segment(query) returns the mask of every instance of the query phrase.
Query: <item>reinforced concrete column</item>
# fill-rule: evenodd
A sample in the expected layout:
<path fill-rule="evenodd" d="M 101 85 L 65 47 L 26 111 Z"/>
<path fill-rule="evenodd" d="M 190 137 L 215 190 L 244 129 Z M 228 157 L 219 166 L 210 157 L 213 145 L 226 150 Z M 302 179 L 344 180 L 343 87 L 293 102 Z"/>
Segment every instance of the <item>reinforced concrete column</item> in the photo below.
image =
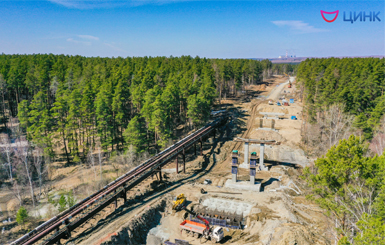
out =
<path fill-rule="evenodd" d="M 162 176 L 161 167 L 159 167 L 159 177 L 161 183 L 162 181 Z"/>
<path fill-rule="evenodd" d="M 255 184 L 255 176 L 251 175 L 250 176 L 250 184 L 253 185 Z"/>
<path fill-rule="evenodd" d="M 259 162 L 260 170 L 264 170 L 265 169 L 264 162 L 264 153 L 265 145 L 266 144 L 262 143 L 260 145 L 260 157 Z"/>
<path fill-rule="evenodd" d="M 236 183 L 237 181 L 237 173 L 236 172 L 234 173 L 233 171 L 232 176 L 232 182 Z M 236 170 L 238 169 L 236 168 L 235 168 Z"/>
<path fill-rule="evenodd" d="M 200 140 L 200 155 L 203 156 L 203 142 L 201 137 Z"/>
<path fill-rule="evenodd" d="M 178 169 L 179 165 L 178 158 L 178 154 L 176 157 L 176 174 L 178 174 L 179 170 Z"/>
<path fill-rule="evenodd" d="M 232 182 L 236 183 L 237 181 L 238 162 L 238 151 L 233 151 L 232 154 L 231 170 L 232 174 Z"/>
<path fill-rule="evenodd" d="M 244 164 L 247 165 L 249 164 L 249 144 L 248 142 L 244 142 Z"/>

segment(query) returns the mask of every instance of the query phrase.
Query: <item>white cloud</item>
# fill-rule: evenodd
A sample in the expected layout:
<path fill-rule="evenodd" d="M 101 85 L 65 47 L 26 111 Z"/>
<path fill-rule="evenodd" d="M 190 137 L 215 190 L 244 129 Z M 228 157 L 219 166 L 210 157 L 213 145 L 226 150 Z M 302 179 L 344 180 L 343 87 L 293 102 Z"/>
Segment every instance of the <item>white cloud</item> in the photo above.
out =
<path fill-rule="evenodd" d="M 163 4 L 179 2 L 193 1 L 197 1 L 195 0 L 47 0 L 47 1 L 64 6 L 68 8 L 83 9 L 108 8 L 112 8 L 124 6 L 136 6 L 148 4 Z"/>
<path fill-rule="evenodd" d="M 83 9 L 105 8 L 110 8 L 120 6 L 126 4 L 126 2 L 122 1 L 117 2 L 115 1 L 92 0 L 91 0 L 47 0 L 49 1 L 57 4 L 62 5 L 68 8 Z"/>
<path fill-rule="evenodd" d="M 315 27 L 310 25 L 309 24 L 302 21 L 272 21 L 272 23 L 280 27 L 284 27 L 287 26 L 292 30 L 299 33 L 310 33 L 325 32 L 329 30 L 316 28 Z"/>
<path fill-rule="evenodd" d="M 70 42 L 78 44 L 88 45 L 88 46 L 92 44 L 91 42 L 87 41 L 82 41 L 76 40 L 72 38 L 68 38 L 67 41 L 68 42 Z"/>
<path fill-rule="evenodd" d="M 88 35 L 77 35 L 79 38 L 89 40 L 94 40 L 98 41 L 99 39 L 99 38 L 94 36 Z"/>
<path fill-rule="evenodd" d="M 113 49 L 114 50 L 122 52 L 128 52 L 124 50 L 117 47 L 112 44 L 109 43 L 105 43 L 103 44 Z"/>

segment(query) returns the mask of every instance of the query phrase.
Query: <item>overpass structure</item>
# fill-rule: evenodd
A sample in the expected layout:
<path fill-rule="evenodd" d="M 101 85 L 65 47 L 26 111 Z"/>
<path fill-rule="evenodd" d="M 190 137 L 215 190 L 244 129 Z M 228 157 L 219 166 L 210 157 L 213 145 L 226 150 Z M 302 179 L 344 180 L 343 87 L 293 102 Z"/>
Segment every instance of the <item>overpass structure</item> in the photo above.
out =
<path fill-rule="evenodd" d="M 183 156 L 183 165 L 184 167 L 186 150 L 194 145 L 196 154 L 196 144 L 200 142 L 200 153 L 202 156 L 202 145 L 204 140 L 211 136 L 215 136 L 216 129 L 224 125 L 227 121 L 227 116 L 222 116 L 179 141 L 138 166 L 107 185 L 102 189 L 89 196 L 68 209 L 37 227 L 32 231 L 13 242 L 12 245 L 25 244 L 60 244 L 60 239 L 67 239 L 71 237 L 71 232 L 84 223 L 113 202 L 117 208 L 117 199 L 122 198 L 127 202 L 127 191 L 128 191 L 150 176 L 158 174 L 161 180 L 161 168 L 180 154 Z"/>

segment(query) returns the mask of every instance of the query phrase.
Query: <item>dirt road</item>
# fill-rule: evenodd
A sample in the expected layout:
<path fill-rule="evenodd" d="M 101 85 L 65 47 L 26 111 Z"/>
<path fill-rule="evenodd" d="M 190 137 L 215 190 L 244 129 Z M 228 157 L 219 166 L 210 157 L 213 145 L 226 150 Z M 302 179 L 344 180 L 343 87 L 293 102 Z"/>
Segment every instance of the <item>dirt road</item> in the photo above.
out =
<path fill-rule="evenodd" d="M 282 91 L 291 80 L 292 79 L 288 79 L 287 82 L 281 84 L 274 88 L 270 94 L 269 94 L 268 98 L 269 100 L 273 100 L 275 101 L 279 99 L 279 95 L 280 95 Z"/>

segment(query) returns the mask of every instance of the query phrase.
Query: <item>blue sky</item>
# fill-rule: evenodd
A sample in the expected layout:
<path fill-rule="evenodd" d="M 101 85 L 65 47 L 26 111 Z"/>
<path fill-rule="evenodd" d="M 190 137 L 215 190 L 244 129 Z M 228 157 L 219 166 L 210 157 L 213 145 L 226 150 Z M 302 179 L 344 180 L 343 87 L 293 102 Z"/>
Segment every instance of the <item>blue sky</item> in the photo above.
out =
<path fill-rule="evenodd" d="M 284 55 L 286 51 L 299 57 L 308 56 L 324 57 L 331 56 L 352 56 L 385 55 L 385 5 L 383 0 L 361 1 L 199 1 L 175 0 L 99 1 L 50 0 L 44 1 L 6 1 L 0 0 L 0 53 L 12 54 L 19 53 L 47 53 L 92 56 L 176 56 L 187 55 L 214 58 L 272 58 Z M 350 13 L 350 11 L 380 11 L 381 22 L 359 21 L 352 23 L 343 21 L 343 12 Z M 327 23 L 321 18 L 320 10 L 331 12 L 339 9 L 339 15 L 335 22 Z"/>

